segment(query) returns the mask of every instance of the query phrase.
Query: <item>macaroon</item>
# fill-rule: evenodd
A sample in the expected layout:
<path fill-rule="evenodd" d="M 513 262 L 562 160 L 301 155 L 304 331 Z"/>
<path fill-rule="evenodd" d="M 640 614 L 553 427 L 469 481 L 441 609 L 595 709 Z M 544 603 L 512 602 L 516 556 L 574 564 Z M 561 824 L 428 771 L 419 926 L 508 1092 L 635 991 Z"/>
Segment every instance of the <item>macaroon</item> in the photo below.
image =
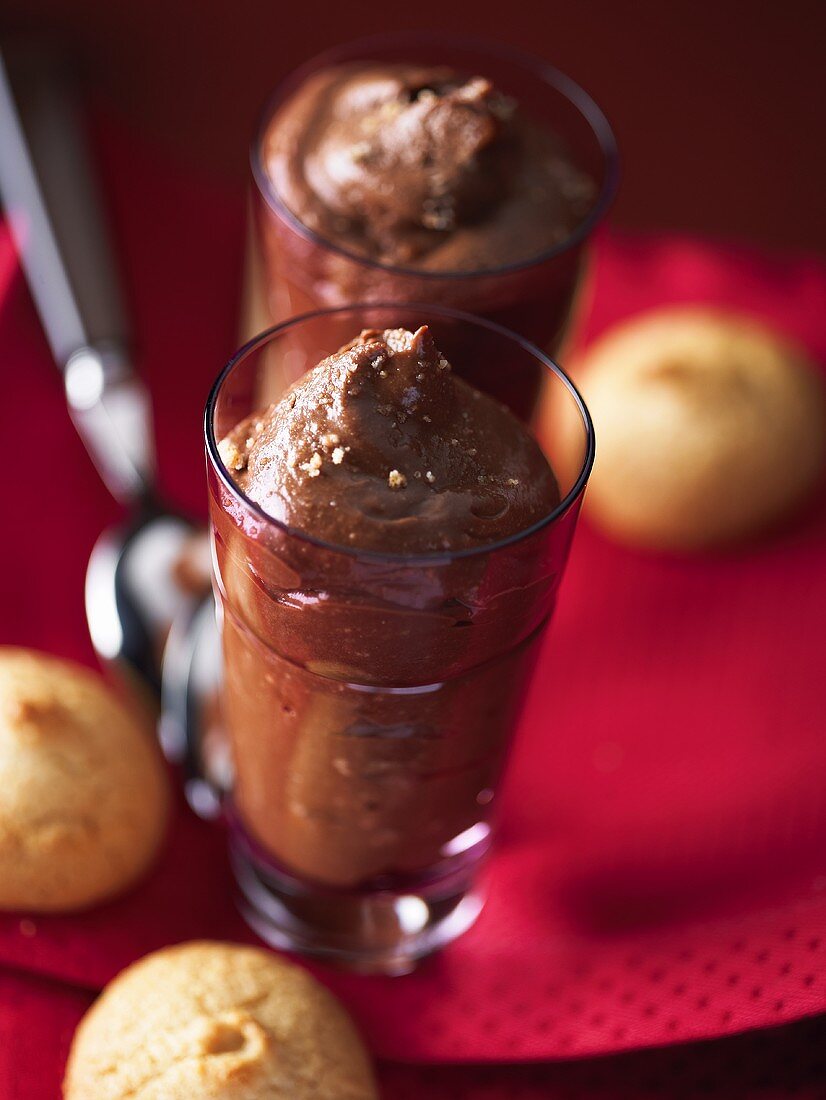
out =
<path fill-rule="evenodd" d="M 63 1086 L 64 1100 L 121 1100 L 132 1096 L 152 1100 L 379 1100 L 370 1060 L 357 1030 L 338 1000 L 304 970 L 260 948 L 200 940 L 163 949 L 141 959 L 115 978 L 88 1011 L 74 1035 Z"/>
<path fill-rule="evenodd" d="M 168 823 L 169 781 L 152 731 L 136 720 L 101 677 L 77 665 L 28 650 L 2 646 L 0 650 L 0 909 L 51 912 L 84 909 L 122 893 L 146 873 L 158 853 Z"/>
<path fill-rule="evenodd" d="M 658 309 L 615 326 L 588 348 L 575 367 L 575 376 L 594 419 L 598 452 L 586 499 L 586 514 L 604 531 L 623 542 L 642 547 L 680 551 L 700 550 L 748 540 L 783 522 L 808 500 L 822 479 L 826 457 L 826 398 L 822 376 L 799 348 L 766 327 L 748 318 L 701 308 Z"/>

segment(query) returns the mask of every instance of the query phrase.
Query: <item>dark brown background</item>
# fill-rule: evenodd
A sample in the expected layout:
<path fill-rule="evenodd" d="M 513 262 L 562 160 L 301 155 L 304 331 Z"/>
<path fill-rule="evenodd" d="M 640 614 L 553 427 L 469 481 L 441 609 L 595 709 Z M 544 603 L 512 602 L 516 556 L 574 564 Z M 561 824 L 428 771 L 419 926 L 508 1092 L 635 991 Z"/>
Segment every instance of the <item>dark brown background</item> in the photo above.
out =
<path fill-rule="evenodd" d="M 597 98 L 617 129 L 623 157 L 623 184 L 613 221 L 623 227 L 688 230 L 805 250 L 826 248 L 824 193 L 823 41 L 826 34 L 826 5 L 820 0 L 699 0 L 641 0 L 637 3 L 578 0 L 536 2 L 423 0 L 407 5 L 369 0 L 297 0 L 293 3 L 253 0 L 2 0 L 0 24 L 5 30 L 34 29 L 75 47 L 84 60 L 90 82 L 102 98 L 218 175 L 241 178 L 246 168 L 246 146 L 257 111 L 269 90 L 285 72 L 320 49 L 352 37 L 398 27 L 466 29 L 534 50 L 569 73 Z"/>

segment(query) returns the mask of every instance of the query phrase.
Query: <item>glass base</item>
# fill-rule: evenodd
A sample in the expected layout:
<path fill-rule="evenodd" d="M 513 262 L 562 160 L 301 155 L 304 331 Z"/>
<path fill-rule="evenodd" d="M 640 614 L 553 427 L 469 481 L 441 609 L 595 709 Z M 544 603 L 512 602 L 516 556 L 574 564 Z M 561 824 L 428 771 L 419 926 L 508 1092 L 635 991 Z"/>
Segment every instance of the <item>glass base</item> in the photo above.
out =
<path fill-rule="evenodd" d="M 307 955 L 364 974 L 400 975 L 412 971 L 419 960 L 451 942 L 473 925 L 484 904 L 484 893 L 478 881 L 478 867 L 416 889 L 378 889 L 367 891 L 330 890 L 303 882 L 269 865 L 260 864 L 244 845 L 231 844 L 231 859 L 240 894 L 240 907 L 246 922 L 266 943 L 275 948 Z"/>

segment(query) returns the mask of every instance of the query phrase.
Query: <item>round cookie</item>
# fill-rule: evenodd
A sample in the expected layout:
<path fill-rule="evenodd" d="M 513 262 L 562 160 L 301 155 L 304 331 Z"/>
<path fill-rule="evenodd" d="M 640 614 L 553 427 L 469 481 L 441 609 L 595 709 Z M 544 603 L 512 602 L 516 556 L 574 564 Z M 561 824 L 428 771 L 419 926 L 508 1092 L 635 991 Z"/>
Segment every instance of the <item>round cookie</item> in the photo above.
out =
<path fill-rule="evenodd" d="M 651 548 L 697 549 L 741 540 L 775 524 L 808 497 L 822 475 L 826 450 L 826 406 L 823 383 L 801 352 L 761 325 L 747 319 L 703 309 L 684 307 L 654 311 L 615 327 L 593 345 L 580 360 L 577 380 L 595 423 L 598 454 L 586 497 L 586 510 L 595 523 L 622 541 Z"/>
<path fill-rule="evenodd" d="M 153 737 L 137 723 L 98 676 L 78 666 L 23 649 L 0 647 L 0 909 L 21 909 L 40 912 L 73 910 L 90 906 L 124 890 L 146 870 L 156 853 L 166 827 L 169 796 L 166 772 Z"/>
<path fill-rule="evenodd" d="M 377 1100 L 378 1095 L 367 1053 L 348 1015 L 335 998 L 305 971 L 262 949 L 217 942 L 192 942 L 160 950 L 133 964 L 113 980 L 81 1021 L 73 1041 L 63 1087 L 65 1100 L 219 1100 Z"/>

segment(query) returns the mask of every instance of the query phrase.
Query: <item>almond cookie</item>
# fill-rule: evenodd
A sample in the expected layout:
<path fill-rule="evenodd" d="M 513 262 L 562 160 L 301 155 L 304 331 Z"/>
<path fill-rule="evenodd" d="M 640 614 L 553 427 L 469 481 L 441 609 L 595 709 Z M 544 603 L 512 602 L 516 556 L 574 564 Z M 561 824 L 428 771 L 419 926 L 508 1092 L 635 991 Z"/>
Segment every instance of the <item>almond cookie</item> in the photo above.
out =
<path fill-rule="evenodd" d="M 45 912 L 72 910 L 90 906 L 126 889 L 145 871 L 156 854 L 165 829 L 169 798 L 166 772 L 150 730 L 139 725 L 98 676 L 79 666 L 23 649 L 0 647 L 0 908 Z"/>
<path fill-rule="evenodd" d="M 258 948 L 215 942 L 192 942 L 160 950 L 133 964 L 113 980 L 81 1021 L 73 1041 L 63 1087 L 65 1100 L 350 1100 L 377 1100 L 378 1095 L 367 1053 L 350 1018 L 336 999 L 304 970 Z"/>
<path fill-rule="evenodd" d="M 596 426 L 597 457 L 587 496 L 586 511 L 594 522 L 622 541 L 651 548 L 698 549 L 742 540 L 776 524 L 809 497 L 822 475 L 826 450 L 826 405 L 822 380 L 799 350 L 763 326 L 744 318 L 695 307 L 665 309 L 637 317 L 613 329 L 589 348 L 580 362 L 577 379 Z"/>

